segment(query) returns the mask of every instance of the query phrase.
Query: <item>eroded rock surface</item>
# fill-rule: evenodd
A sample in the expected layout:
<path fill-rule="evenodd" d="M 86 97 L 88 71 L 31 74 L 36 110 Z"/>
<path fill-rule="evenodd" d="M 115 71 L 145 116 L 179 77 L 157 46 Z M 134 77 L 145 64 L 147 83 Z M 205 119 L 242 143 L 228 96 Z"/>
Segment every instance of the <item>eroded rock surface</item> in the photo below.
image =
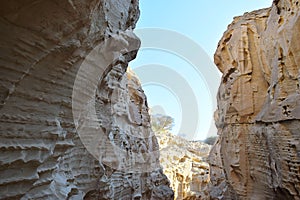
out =
<path fill-rule="evenodd" d="M 139 45 L 139 40 L 132 32 L 139 15 L 138 1 L 132 0 L 115 0 L 111 1 L 101 0 L 61 0 L 45 1 L 23 0 L 16 1 L 1 1 L 0 10 L 0 53 L 0 122 L 0 146 L 1 150 L 0 159 L 0 199 L 172 199 L 174 193 L 168 186 L 168 181 L 160 168 L 155 168 L 159 163 L 158 145 L 155 137 L 151 135 L 148 111 L 144 94 L 135 78 L 124 76 L 128 62 L 134 58 Z M 73 87 L 77 74 L 84 59 L 96 46 L 100 44 L 100 52 L 108 52 L 103 58 L 115 56 L 113 61 L 106 69 L 104 78 L 98 76 L 97 89 L 94 93 L 96 97 L 95 107 L 99 126 L 106 137 L 117 150 L 107 152 L 106 156 L 96 158 L 87 150 L 79 136 L 73 120 L 72 105 L 72 97 Z M 81 89 L 82 93 L 82 100 L 85 100 L 91 88 L 87 85 L 83 85 Z M 116 50 L 114 46 L 119 41 L 128 48 Z M 95 73 L 87 71 L 85 80 Z M 153 171 L 137 170 L 145 166 Z M 122 169 L 120 163 L 125 163 Z M 128 166 L 130 170 L 123 170 Z M 92 65 L 94 60 L 89 60 Z M 114 165 L 108 165 L 115 161 Z"/>
<path fill-rule="evenodd" d="M 210 193 L 213 199 L 300 199 L 300 147 L 299 143 L 300 135 L 300 109 L 299 98 L 300 92 L 299 88 L 300 74 L 300 21 L 299 2 L 295 0 L 275 0 L 271 8 L 255 11 L 236 18 L 228 28 L 220 42 L 215 55 L 215 63 L 223 74 L 218 96 L 218 109 L 216 115 L 216 123 L 218 128 L 219 140 L 210 153 L 211 175 L 212 184 Z"/>
<path fill-rule="evenodd" d="M 156 133 L 160 148 L 160 161 L 163 167 L 164 173 L 170 179 L 171 186 L 174 191 L 175 195 L 174 196 L 176 200 L 188 200 L 203 199 L 201 200 L 209 199 L 208 184 L 210 180 L 209 167 L 207 160 L 206 161 L 211 146 L 203 143 L 199 142 L 188 141 L 181 137 L 173 135 L 167 131 L 160 131 Z"/>

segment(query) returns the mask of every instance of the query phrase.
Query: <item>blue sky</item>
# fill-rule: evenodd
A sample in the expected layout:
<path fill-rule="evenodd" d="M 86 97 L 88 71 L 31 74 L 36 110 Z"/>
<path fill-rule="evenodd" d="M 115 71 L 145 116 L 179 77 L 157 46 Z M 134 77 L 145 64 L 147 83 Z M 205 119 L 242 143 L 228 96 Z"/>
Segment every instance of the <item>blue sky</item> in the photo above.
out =
<path fill-rule="evenodd" d="M 191 39 L 205 51 L 207 55 L 203 57 L 199 56 L 199 59 L 206 59 L 205 64 L 202 68 L 208 67 L 213 68 L 218 73 L 216 68 L 213 63 L 213 55 L 219 41 L 227 27 L 232 21 L 234 16 L 242 15 L 243 13 L 262 8 L 270 7 L 273 0 L 229 0 L 225 1 L 217 0 L 204 1 L 198 0 L 190 0 L 186 1 L 174 0 L 170 1 L 164 0 L 140 0 L 140 6 L 141 14 L 136 29 L 151 28 L 158 28 L 172 30 L 177 32 Z M 155 49 L 142 49 L 135 60 L 130 63 L 130 67 L 141 77 L 143 88 L 147 96 L 149 106 L 161 110 L 166 114 L 172 116 L 175 120 L 175 126 L 173 129 L 173 134 L 190 134 L 181 129 L 182 121 L 182 109 L 186 109 L 181 103 L 182 99 L 172 89 L 173 85 L 163 85 L 153 77 L 153 81 L 143 81 L 143 77 L 148 76 L 138 70 L 139 67 L 152 64 L 165 66 L 175 71 L 185 79 L 193 90 L 194 96 L 190 96 L 187 94 L 186 98 L 195 98 L 198 104 L 193 106 L 198 108 L 197 112 L 199 113 L 197 119 L 199 121 L 197 129 L 193 134 L 193 140 L 202 140 L 211 135 L 216 135 L 216 129 L 211 128 L 213 112 L 216 108 L 211 101 L 217 95 L 212 93 L 206 77 L 200 72 L 196 72 L 192 65 L 179 56 L 172 53 Z M 214 78 L 217 86 L 220 80 L 219 78 Z M 173 79 L 166 74 L 165 78 Z M 141 35 L 142 43 L 143 45 L 143 38 Z M 210 58 L 210 63 L 206 60 Z"/>
<path fill-rule="evenodd" d="M 211 0 L 204 1 L 200 0 L 189 0 L 185 1 L 181 0 L 140 0 L 140 7 L 141 13 L 140 18 L 137 24 L 137 28 L 152 27 L 159 27 L 174 30 L 184 34 L 198 42 L 211 57 L 214 53 L 218 42 L 222 36 L 227 27 L 227 25 L 231 23 L 234 16 L 238 16 L 244 13 L 263 8 L 270 7 L 272 3 L 272 0 Z"/>

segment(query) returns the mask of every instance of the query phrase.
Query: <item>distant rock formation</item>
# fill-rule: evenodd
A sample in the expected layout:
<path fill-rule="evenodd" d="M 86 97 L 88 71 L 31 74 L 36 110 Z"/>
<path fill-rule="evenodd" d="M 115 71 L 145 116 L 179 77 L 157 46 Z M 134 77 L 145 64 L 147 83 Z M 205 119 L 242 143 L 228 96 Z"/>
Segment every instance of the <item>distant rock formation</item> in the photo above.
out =
<path fill-rule="evenodd" d="M 54 0 L 48 1 L 21 0 L 17 1 L 1 1 L 0 6 L 0 41 L 0 124 L 0 199 L 121 199 L 173 199 L 173 191 L 168 187 L 169 182 L 159 166 L 158 140 L 151 133 L 148 109 L 145 96 L 138 81 L 133 74 L 125 74 L 128 62 L 135 57 L 140 41 L 132 32 L 139 15 L 138 0 Z M 120 53 L 112 46 L 108 53 L 112 55 L 121 55 L 105 70 L 105 77 L 100 77 L 97 86 L 95 106 L 100 127 L 107 137 L 108 144 L 112 143 L 116 151 L 108 151 L 106 156 L 103 160 L 94 158 L 87 150 L 79 136 L 73 120 L 72 107 L 72 92 L 78 70 L 88 54 L 98 45 L 105 44 L 112 40 L 117 40 L 127 45 L 137 47 L 131 51 L 124 49 Z M 80 89 L 82 101 L 91 89 L 88 85 L 83 85 Z M 87 72 L 85 77 L 78 77 L 87 80 L 95 73 Z M 133 166 L 138 167 L 143 170 L 134 170 Z M 121 164 L 123 164 L 123 170 L 118 170 Z M 144 171 L 148 167 L 153 171 Z M 93 59 L 87 61 L 93 64 Z M 110 161 L 114 165 L 107 165 Z M 142 156 L 137 159 L 136 155 Z"/>
<path fill-rule="evenodd" d="M 214 199 L 300 199 L 300 80 L 300 6 L 297 0 L 276 0 L 271 8 L 254 11 L 235 18 L 219 43 L 215 56 L 215 63 L 223 74 L 218 96 L 218 109 L 216 113 L 216 123 L 218 128 L 219 140 L 210 153 L 211 179 L 210 196 Z"/>
<path fill-rule="evenodd" d="M 169 179 L 171 184 L 171 186 L 175 193 L 175 200 L 196 200 L 194 199 L 209 200 L 208 185 L 210 178 L 209 169 L 209 165 L 206 160 L 211 146 L 201 142 L 188 141 L 181 137 L 173 135 L 167 131 L 161 131 L 155 133 L 158 140 L 160 148 L 160 161 L 163 167 L 164 172 Z"/>

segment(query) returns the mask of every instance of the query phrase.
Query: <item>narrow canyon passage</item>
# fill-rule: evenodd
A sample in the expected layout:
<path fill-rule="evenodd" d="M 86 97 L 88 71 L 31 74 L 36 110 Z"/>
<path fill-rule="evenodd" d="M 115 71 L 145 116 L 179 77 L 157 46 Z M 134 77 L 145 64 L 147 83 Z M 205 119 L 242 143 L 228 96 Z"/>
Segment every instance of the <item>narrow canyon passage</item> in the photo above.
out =
<path fill-rule="evenodd" d="M 55 0 L 47 1 L 25 0 L 13 0 L 0 2 L 0 200 L 26 199 L 115 200 L 124 200 L 219 199 L 300 199 L 300 87 L 300 6 L 298 0 L 274 0 L 270 8 L 253 11 L 234 18 L 221 38 L 213 60 L 222 74 L 218 95 L 218 108 L 214 115 L 218 134 L 217 142 L 212 146 L 199 142 L 185 140 L 166 131 L 153 132 L 146 95 L 137 76 L 126 67 L 136 57 L 142 41 L 133 33 L 140 13 L 138 0 Z"/>

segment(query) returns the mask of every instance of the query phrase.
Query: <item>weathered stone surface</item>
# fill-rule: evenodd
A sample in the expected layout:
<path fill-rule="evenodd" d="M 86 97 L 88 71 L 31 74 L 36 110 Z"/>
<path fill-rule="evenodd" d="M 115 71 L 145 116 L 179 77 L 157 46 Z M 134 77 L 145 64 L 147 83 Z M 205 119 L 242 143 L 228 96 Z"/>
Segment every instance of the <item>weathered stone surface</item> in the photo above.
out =
<path fill-rule="evenodd" d="M 188 141 L 181 137 L 173 135 L 167 131 L 160 131 L 155 133 L 159 143 L 160 149 L 160 161 L 162 165 L 164 173 L 170 179 L 171 186 L 174 191 L 175 195 L 174 196 L 176 200 L 180 200 L 209 199 L 208 186 L 210 179 L 209 169 L 209 165 L 206 160 L 211 146 L 203 143 L 199 142 Z"/>
<path fill-rule="evenodd" d="M 139 16 L 138 1 L 132 0 L 115 0 L 111 1 L 101 0 L 55 0 L 51 1 L 19 0 L 1 1 L 0 10 L 0 110 L 0 146 L 1 150 L 0 159 L 0 199 L 135 199 L 172 199 L 173 193 L 168 186 L 168 181 L 160 168 L 147 172 L 140 172 L 136 170 L 115 170 L 119 167 L 106 165 L 109 161 L 95 159 L 86 149 L 79 137 L 73 121 L 72 108 L 72 94 L 75 78 L 81 64 L 91 50 L 97 46 L 112 38 L 123 42 L 129 46 L 133 45 L 138 46 L 139 40 L 131 33 Z M 137 147 L 137 152 L 154 152 L 150 162 L 159 165 L 159 153 L 154 151 L 158 148 L 156 138 L 150 135 L 149 116 L 147 112 L 146 98 L 135 78 L 128 78 L 124 76 L 128 62 L 134 58 L 136 50 L 131 52 L 124 51 L 109 67 L 103 80 L 98 83 L 96 109 L 101 127 L 108 138 L 112 134 L 116 137 L 111 140 L 119 150 L 126 147 L 128 156 L 124 163 L 130 165 L 135 165 L 140 159 L 133 161 L 129 149 L 133 151 L 133 147 Z M 82 88 L 83 100 L 85 92 L 91 88 Z M 126 137 L 128 142 L 117 139 L 122 136 Z M 117 52 L 112 48 L 108 53 L 113 55 Z M 118 157 L 117 152 L 106 152 Z M 138 139 L 134 138 L 136 133 L 140 134 Z"/>
<path fill-rule="evenodd" d="M 210 153 L 211 177 L 212 184 L 210 190 L 213 199 L 300 199 L 300 159 L 299 138 L 300 122 L 299 113 L 300 109 L 299 98 L 300 64 L 300 22 L 299 1 L 289 0 L 274 1 L 271 8 L 255 11 L 236 18 L 228 28 L 220 42 L 215 55 L 215 62 L 223 75 L 218 95 L 218 109 L 216 113 L 216 123 L 218 128 L 219 140 Z"/>
<path fill-rule="evenodd" d="M 104 173 L 99 182 L 100 193 L 101 199 L 147 199 L 156 200 L 173 199 L 174 193 L 169 187 L 169 181 L 161 169 L 159 159 L 159 148 L 157 140 L 150 127 L 150 119 L 145 95 L 142 89 L 139 81 L 135 74 L 129 69 L 125 76 L 121 77 L 122 75 L 119 70 L 126 68 L 116 65 L 111 72 L 108 73 L 101 88 L 97 94 L 98 115 L 101 123 L 108 132 L 109 140 L 120 149 L 109 152 L 107 156 L 102 158 L 107 165 Z M 116 170 L 117 166 L 121 166 L 120 170 Z M 103 151 L 107 151 L 107 148 L 103 148 Z"/>

